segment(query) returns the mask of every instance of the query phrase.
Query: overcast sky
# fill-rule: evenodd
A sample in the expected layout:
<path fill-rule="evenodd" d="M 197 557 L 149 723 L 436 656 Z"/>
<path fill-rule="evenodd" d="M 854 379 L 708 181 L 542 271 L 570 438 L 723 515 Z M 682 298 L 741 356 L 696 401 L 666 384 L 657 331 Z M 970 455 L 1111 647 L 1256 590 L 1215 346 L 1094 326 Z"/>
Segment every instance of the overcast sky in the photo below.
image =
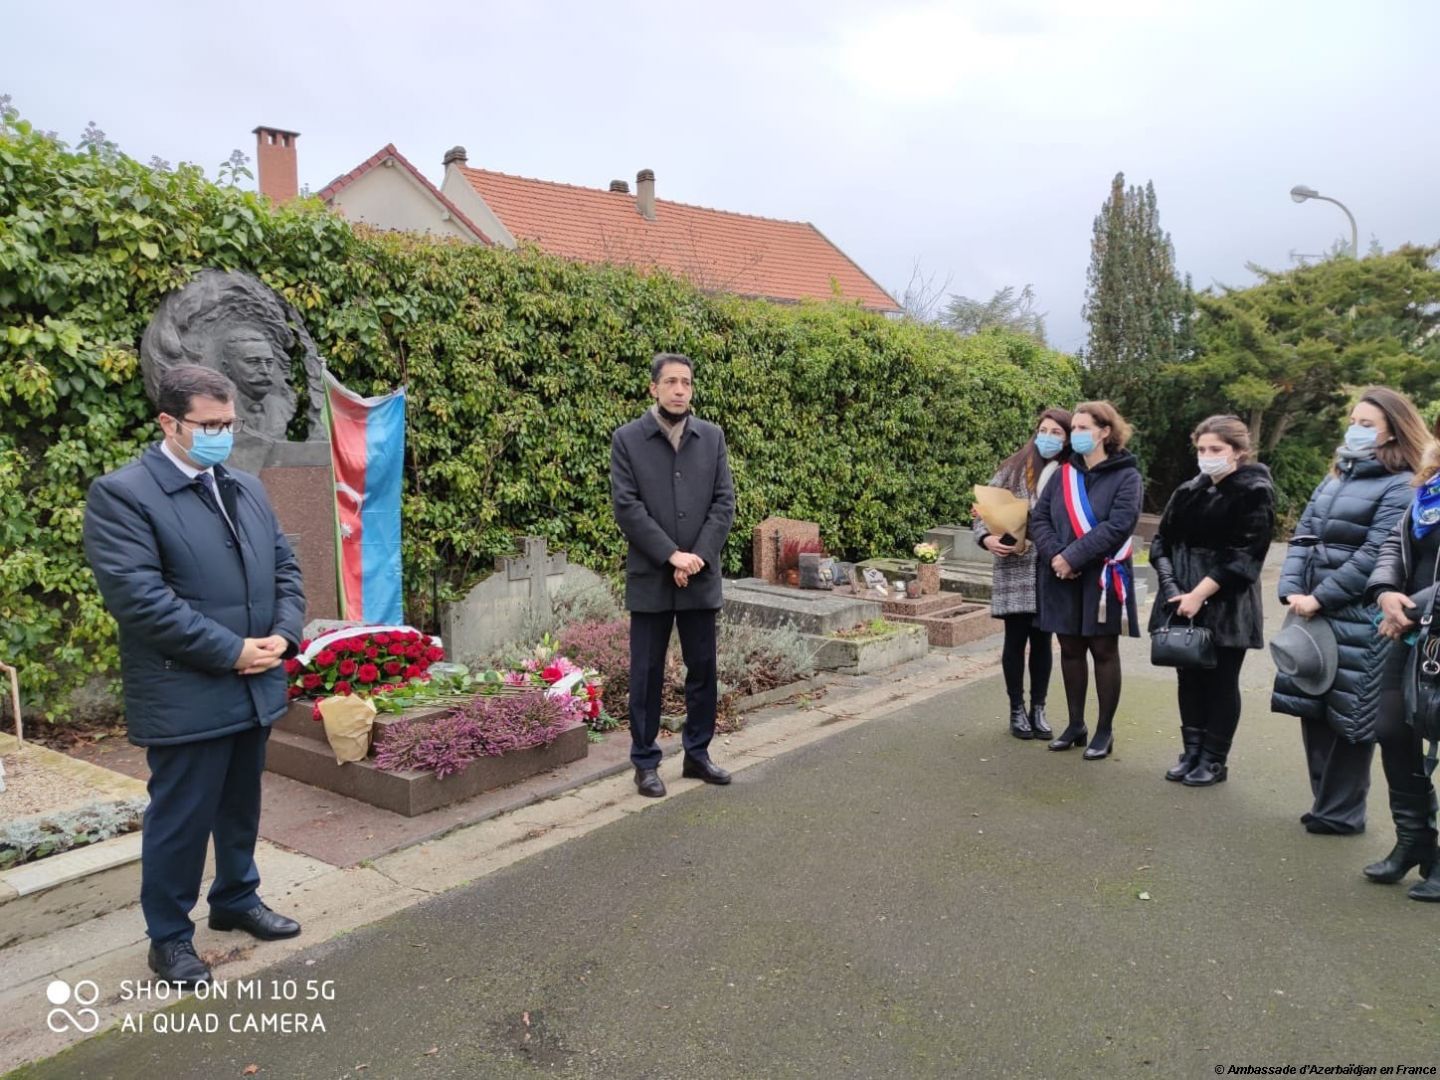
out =
<path fill-rule="evenodd" d="M 1440 4 L 1432 0 L 1267 0 L 1143 3 L 1136 0 L 1055 0 L 890 4 L 844 0 L 707 3 L 351 1 L 347 4 L 251 0 L 233 5 L 149 0 L 136 4 L 0 1 L 5 40 L 0 85 L 27 119 L 73 142 L 92 118 L 128 155 L 217 166 L 237 146 L 253 157 L 256 124 L 299 130 L 300 180 L 316 190 L 390 141 L 436 182 L 446 148 L 464 144 L 472 166 L 597 187 L 652 167 L 660 198 L 813 223 L 898 298 L 917 264 L 951 291 L 982 298 L 1003 285 L 1033 283 L 1057 346 L 1083 345 L 1082 303 L 1092 222 L 1117 169 L 1133 182 L 1153 180 L 1180 267 L 1200 285 L 1248 283 L 1247 262 L 1286 268 L 1292 252 L 1321 252 L 1349 229 L 1339 208 L 1323 203 L 1292 204 L 1287 191 L 1300 182 L 1343 200 L 1358 218 L 1362 245 L 1440 240 Z"/>

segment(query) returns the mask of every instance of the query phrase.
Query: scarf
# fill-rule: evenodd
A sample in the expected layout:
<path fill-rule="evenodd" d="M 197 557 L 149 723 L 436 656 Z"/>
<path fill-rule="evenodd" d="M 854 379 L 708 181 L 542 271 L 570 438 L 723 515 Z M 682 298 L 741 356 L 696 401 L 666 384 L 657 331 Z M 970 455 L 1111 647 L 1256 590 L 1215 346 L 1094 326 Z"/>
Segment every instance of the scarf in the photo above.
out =
<path fill-rule="evenodd" d="M 677 420 L 670 420 L 660 408 L 658 402 L 651 405 L 651 410 L 667 439 L 676 453 L 678 454 L 684 434 L 686 423 L 690 414 L 689 413 Z"/>
<path fill-rule="evenodd" d="M 1440 524 L 1440 474 L 1437 474 L 1417 490 L 1411 508 L 1411 525 L 1413 538 L 1417 540 L 1423 539 Z"/>

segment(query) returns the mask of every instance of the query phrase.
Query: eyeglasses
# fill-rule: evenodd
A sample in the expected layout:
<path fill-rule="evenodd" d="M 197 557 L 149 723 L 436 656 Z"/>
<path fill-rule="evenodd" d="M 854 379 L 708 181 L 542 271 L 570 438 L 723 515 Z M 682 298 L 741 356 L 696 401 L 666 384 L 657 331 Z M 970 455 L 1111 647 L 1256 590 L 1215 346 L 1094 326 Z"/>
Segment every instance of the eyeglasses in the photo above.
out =
<path fill-rule="evenodd" d="M 224 433 L 238 433 L 244 429 L 244 421 L 238 418 L 232 421 L 199 423 L 183 419 L 177 419 L 176 423 L 185 424 L 202 431 L 207 435 L 214 436 Z"/>

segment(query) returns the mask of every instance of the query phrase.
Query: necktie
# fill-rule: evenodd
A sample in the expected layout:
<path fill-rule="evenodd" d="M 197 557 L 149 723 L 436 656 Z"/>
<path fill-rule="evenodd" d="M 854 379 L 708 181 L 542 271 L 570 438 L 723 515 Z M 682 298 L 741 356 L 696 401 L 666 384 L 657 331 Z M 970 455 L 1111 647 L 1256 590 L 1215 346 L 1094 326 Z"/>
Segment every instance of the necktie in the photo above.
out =
<path fill-rule="evenodd" d="M 208 495 L 231 531 L 235 531 L 234 525 L 225 509 L 224 505 L 220 498 L 214 474 L 208 471 L 199 474 L 198 478 L 202 483 Z"/>

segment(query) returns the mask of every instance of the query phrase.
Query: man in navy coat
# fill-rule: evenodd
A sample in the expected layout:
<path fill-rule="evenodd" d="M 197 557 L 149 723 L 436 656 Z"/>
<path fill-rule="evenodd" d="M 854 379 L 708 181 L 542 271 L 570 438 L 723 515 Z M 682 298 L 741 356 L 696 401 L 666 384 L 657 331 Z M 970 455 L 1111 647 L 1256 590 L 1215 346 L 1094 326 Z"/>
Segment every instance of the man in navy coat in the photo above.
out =
<path fill-rule="evenodd" d="M 719 561 L 735 515 L 735 499 L 723 430 L 692 415 L 693 363 L 683 355 L 662 352 L 653 358 L 649 394 L 656 401 L 645 414 L 613 432 L 611 456 L 612 505 L 619 525 L 629 542 L 626 564 L 626 605 L 630 613 L 630 724 L 635 781 L 641 794 L 658 798 L 666 793 L 657 771 L 662 755 L 657 744 L 665 663 L 672 627 L 677 628 L 687 672 L 683 775 L 714 784 L 729 784 L 730 774 L 712 763 L 708 749 L 713 736 L 717 704 L 716 618 L 723 601 Z"/>
<path fill-rule="evenodd" d="M 226 376 L 205 367 L 180 365 L 161 374 L 156 400 L 163 441 L 146 449 L 140 459 L 94 481 L 88 493 L 83 533 L 85 551 L 106 606 L 117 622 L 129 741 L 147 748 L 150 802 L 143 821 L 141 904 L 151 942 L 148 965 L 160 977 L 186 986 L 212 978 L 193 948 L 190 912 L 197 901 L 209 842 L 213 835 L 216 873 L 208 897 L 211 929 L 242 929 L 263 940 L 298 935 L 300 924 L 270 910 L 256 895 L 260 877 L 253 858 L 260 816 L 261 777 L 269 728 L 288 706 L 283 660 L 299 650 L 305 606 L 300 569 L 257 477 L 222 468 L 236 427 L 236 387 Z"/>

